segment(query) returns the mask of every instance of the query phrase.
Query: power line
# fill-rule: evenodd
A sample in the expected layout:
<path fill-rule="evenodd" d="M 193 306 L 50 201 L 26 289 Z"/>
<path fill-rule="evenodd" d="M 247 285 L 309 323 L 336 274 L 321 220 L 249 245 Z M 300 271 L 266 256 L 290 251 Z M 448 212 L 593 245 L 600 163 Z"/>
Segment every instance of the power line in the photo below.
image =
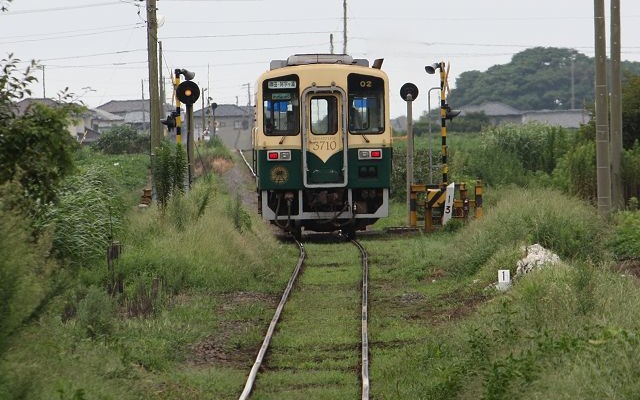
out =
<path fill-rule="evenodd" d="M 146 53 L 146 49 L 134 49 L 132 50 L 125 50 L 113 52 L 98 53 L 85 55 L 79 55 L 63 57 L 50 58 L 46 59 L 39 59 L 38 62 L 49 61 L 53 61 L 70 59 L 85 58 L 101 56 L 109 55 L 113 55 L 145 51 Z"/>
<path fill-rule="evenodd" d="M 267 33 L 263 32 L 259 33 L 233 34 L 204 35 L 177 36 L 162 37 L 161 40 L 172 39 L 189 39 L 212 38 L 221 38 L 240 37 L 263 36 L 278 36 L 295 35 L 318 34 L 323 34 L 334 33 L 330 31 L 310 31 L 308 32 L 287 32 Z"/>
<path fill-rule="evenodd" d="M 106 30 L 102 31 L 64 35 L 53 37 L 36 38 L 32 39 L 27 39 L 12 41 L 4 41 L 0 40 L 0 43 L 5 44 L 10 44 L 32 42 L 36 42 L 52 40 L 64 39 L 76 37 L 94 36 L 106 33 L 111 33 L 115 32 L 126 31 L 132 29 L 144 28 L 144 24 L 137 24 L 127 28 Z M 33 36 L 44 36 L 50 34 L 39 34 Z"/>
<path fill-rule="evenodd" d="M 44 9 L 22 10 L 18 10 L 8 11 L 4 13 L 9 15 L 28 14 L 56 11 L 65 11 L 73 9 L 79 9 L 88 8 L 101 7 L 110 5 L 123 4 L 123 2 L 119 1 L 110 1 L 112 2 L 107 2 L 92 4 L 87 4 L 75 6 L 70 6 L 50 8 Z"/>

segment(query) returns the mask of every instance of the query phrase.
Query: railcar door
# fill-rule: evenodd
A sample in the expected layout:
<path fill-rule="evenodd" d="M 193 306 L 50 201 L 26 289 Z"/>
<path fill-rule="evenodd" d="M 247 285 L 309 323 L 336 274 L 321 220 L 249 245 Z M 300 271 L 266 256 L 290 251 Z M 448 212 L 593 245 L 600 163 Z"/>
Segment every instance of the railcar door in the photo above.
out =
<path fill-rule="evenodd" d="M 304 105 L 303 113 L 304 117 L 303 132 L 303 167 L 304 171 L 303 178 L 305 187 L 339 187 L 346 186 L 348 174 L 347 163 L 347 152 L 346 117 L 342 109 L 346 103 L 346 95 L 344 91 L 335 87 L 325 88 L 318 87 L 308 89 L 303 92 Z"/>

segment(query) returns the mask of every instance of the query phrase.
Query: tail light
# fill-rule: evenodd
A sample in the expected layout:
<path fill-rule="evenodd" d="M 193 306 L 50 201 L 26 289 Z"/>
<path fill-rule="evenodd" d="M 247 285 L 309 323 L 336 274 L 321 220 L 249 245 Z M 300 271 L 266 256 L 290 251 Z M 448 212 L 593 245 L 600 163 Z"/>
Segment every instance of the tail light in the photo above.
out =
<path fill-rule="evenodd" d="M 279 150 L 277 151 L 268 151 L 267 154 L 267 160 L 270 161 L 290 161 L 291 159 L 291 151 L 289 150 Z"/>
<path fill-rule="evenodd" d="M 380 149 L 360 149 L 358 152 L 358 160 L 382 159 L 382 150 Z"/>

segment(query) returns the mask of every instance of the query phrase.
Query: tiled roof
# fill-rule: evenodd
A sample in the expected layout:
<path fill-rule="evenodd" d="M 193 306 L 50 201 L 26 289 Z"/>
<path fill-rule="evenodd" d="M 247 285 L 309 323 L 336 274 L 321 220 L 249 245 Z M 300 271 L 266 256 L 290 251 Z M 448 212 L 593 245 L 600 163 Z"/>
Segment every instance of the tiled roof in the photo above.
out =
<path fill-rule="evenodd" d="M 254 112 L 254 106 L 238 106 L 234 104 L 219 104 L 215 111 L 216 117 L 240 117 L 253 116 Z M 201 115 L 202 108 L 194 111 L 194 115 L 197 117 Z M 207 112 L 207 109 L 204 110 Z"/>
<path fill-rule="evenodd" d="M 467 113 L 477 113 L 484 112 L 485 115 L 490 116 L 498 116 L 521 115 L 522 113 L 520 110 L 500 102 L 486 102 L 479 105 L 470 105 L 461 107 L 462 116 Z"/>

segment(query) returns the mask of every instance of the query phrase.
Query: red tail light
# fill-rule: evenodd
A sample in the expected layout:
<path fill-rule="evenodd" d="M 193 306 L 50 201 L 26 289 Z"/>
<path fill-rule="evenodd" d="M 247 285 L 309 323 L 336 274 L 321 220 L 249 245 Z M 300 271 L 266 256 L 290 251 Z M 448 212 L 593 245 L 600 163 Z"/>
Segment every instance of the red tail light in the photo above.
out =
<path fill-rule="evenodd" d="M 289 150 L 281 150 L 277 151 L 268 151 L 267 154 L 267 159 L 270 161 L 291 161 L 291 151 Z"/>

